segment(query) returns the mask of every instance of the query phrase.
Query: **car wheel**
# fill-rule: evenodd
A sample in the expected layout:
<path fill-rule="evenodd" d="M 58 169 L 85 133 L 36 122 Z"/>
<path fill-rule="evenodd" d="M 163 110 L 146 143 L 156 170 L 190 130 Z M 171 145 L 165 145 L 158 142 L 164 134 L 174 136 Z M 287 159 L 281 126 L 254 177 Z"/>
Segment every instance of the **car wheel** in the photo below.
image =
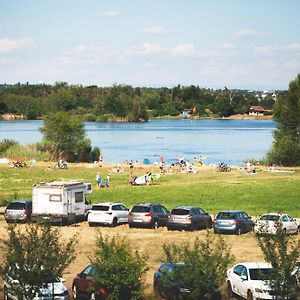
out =
<path fill-rule="evenodd" d="M 72 287 L 73 299 L 75 300 L 79 299 L 78 298 L 77 288 L 75 285 Z"/>
<path fill-rule="evenodd" d="M 154 220 L 152 227 L 153 229 L 157 229 L 159 226 L 158 221 L 156 220 Z"/>
<path fill-rule="evenodd" d="M 114 218 L 111 224 L 111 227 L 116 227 L 118 223 L 118 222 L 117 218 Z"/>
<path fill-rule="evenodd" d="M 167 229 L 169 231 L 173 230 L 172 229 L 172 228 L 168 226 Z"/>
<path fill-rule="evenodd" d="M 94 223 L 90 222 L 89 221 L 89 226 L 92 227 L 94 227 Z"/>
<path fill-rule="evenodd" d="M 227 299 L 229 299 L 234 296 L 234 294 L 232 290 L 232 287 L 230 282 L 227 282 Z"/>
<path fill-rule="evenodd" d="M 134 225 L 129 223 L 129 225 L 128 223 L 129 228 L 134 228 Z"/>
<path fill-rule="evenodd" d="M 253 300 L 253 295 L 251 291 L 249 290 L 248 289 L 247 296 L 247 300 Z"/>

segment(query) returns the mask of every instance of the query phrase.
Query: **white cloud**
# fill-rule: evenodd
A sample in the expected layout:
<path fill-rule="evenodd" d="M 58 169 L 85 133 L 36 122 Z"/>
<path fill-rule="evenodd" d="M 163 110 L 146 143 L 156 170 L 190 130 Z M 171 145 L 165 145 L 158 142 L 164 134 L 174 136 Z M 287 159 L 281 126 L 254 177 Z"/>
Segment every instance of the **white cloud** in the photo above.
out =
<path fill-rule="evenodd" d="M 169 31 L 166 28 L 157 26 L 150 26 L 152 27 L 148 27 L 144 29 L 145 34 L 146 33 L 155 34 L 165 34 Z"/>
<path fill-rule="evenodd" d="M 27 48 L 31 47 L 34 43 L 32 39 L 28 38 L 15 39 L 11 39 L 3 38 L 5 39 L 0 39 L 0 53 L 8 53 L 13 51 Z"/>
<path fill-rule="evenodd" d="M 193 44 L 178 44 L 180 45 L 176 45 L 171 51 L 171 53 L 175 56 L 192 56 L 196 55 L 196 50 Z"/>
<path fill-rule="evenodd" d="M 237 38 L 252 37 L 262 36 L 263 34 L 252 29 L 242 29 L 238 31 L 234 33 L 233 32 L 233 36 Z"/>
<path fill-rule="evenodd" d="M 217 45 L 213 47 L 214 49 L 221 50 L 231 50 L 236 48 L 236 46 L 234 44 L 230 43 L 225 43 L 223 44 Z"/>
<path fill-rule="evenodd" d="M 105 16 L 110 17 L 115 17 L 120 15 L 122 13 L 119 11 L 105 11 L 104 14 Z"/>
<path fill-rule="evenodd" d="M 292 43 L 283 47 L 285 48 L 285 49 L 289 51 L 299 51 L 300 49 L 300 43 Z"/>
<path fill-rule="evenodd" d="M 274 54 L 275 48 L 276 47 L 270 46 L 255 46 L 254 49 L 255 54 L 269 56 Z"/>
<path fill-rule="evenodd" d="M 138 46 L 131 46 L 127 51 L 127 53 L 135 55 L 145 55 L 159 53 L 165 51 L 165 49 L 158 45 L 147 43 L 143 43 L 142 45 Z"/>

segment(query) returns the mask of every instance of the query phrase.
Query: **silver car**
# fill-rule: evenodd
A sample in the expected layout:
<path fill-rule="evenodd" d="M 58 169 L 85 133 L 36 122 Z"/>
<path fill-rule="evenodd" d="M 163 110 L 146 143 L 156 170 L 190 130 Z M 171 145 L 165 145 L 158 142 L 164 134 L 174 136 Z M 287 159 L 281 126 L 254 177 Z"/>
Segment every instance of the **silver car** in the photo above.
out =
<path fill-rule="evenodd" d="M 32 209 L 32 201 L 30 200 L 16 200 L 11 202 L 10 202 L 7 207 L 6 207 L 4 216 L 7 223 L 14 222 L 25 222 L 30 221 L 31 217 Z"/>
<path fill-rule="evenodd" d="M 175 229 L 187 229 L 192 231 L 197 229 L 210 228 L 212 227 L 212 221 L 211 216 L 202 209 L 198 207 L 190 206 L 178 206 L 171 210 L 168 220 L 167 226 L 168 230 Z"/>

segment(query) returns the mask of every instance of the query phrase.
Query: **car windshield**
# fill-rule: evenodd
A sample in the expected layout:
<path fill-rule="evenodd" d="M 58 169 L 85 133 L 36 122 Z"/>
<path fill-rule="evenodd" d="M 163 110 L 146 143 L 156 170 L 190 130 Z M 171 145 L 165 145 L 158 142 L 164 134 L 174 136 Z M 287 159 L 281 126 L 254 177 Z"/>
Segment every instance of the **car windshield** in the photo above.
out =
<path fill-rule="evenodd" d="M 270 276 L 272 268 L 257 268 L 255 269 L 249 269 L 250 279 L 253 280 L 266 280 Z"/>
<path fill-rule="evenodd" d="M 15 202 L 13 202 L 9 204 L 7 208 L 7 209 L 18 210 L 23 210 L 25 207 L 25 203 Z"/>
<path fill-rule="evenodd" d="M 277 215 L 263 215 L 260 219 L 260 220 L 273 221 L 277 221 L 279 220 L 279 216 Z"/>
<path fill-rule="evenodd" d="M 108 211 L 109 210 L 109 206 L 101 205 L 96 205 L 92 207 L 92 210 L 95 211 Z"/>
<path fill-rule="evenodd" d="M 176 209 L 176 208 L 172 210 L 171 213 L 171 214 L 176 215 L 187 215 L 189 214 L 189 210 L 185 209 L 178 209 L 180 208 Z"/>
<path fill-rule="evenodd" d="M 235 213 L 227 212 L 220 212 L 217 217 L 217 219 L 234 219 L 236 218 L 236 214 Z"/>
<path fill-rule="evenodd" d="M 131 211 L 131 212 L 142 213 L 150 212 L 150 206 L 134 206 Z"/>

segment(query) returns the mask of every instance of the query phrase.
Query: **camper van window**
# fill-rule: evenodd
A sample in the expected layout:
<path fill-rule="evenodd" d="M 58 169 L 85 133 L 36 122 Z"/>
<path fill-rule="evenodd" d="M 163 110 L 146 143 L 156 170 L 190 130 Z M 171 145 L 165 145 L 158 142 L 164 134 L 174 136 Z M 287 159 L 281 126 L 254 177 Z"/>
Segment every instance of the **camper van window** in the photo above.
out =
<path fill-rule="evenodd" d="M 50 194 L 50 201 L 55 202 L 61 202 L 62 200 L 61 195 L 56 195 L 52 194 L 51 196 Z"/>
<path fill-rule="evenodd" d="M 76 203 L 81 202 L 83 202 L 84 198 L 83 196 L 83 192 L 75 192 L 75 201 Z"/>

